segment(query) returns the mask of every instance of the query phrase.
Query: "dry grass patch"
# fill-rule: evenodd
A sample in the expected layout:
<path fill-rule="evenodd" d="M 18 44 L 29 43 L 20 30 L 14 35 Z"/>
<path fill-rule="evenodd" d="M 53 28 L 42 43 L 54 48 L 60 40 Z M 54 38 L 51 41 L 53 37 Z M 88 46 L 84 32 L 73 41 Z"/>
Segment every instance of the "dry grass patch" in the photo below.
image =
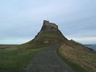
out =
<path fill-rule="evenodd" d="M 73 47 L 69 46 L 64 44 L 64 45 L 61 46 L 59 50 L 60 52 L 64 57 L 72 62 L 73 62 L 79 65 L 83 68 L 89 72 L 96 72 L 96 53 L 90 52 L 92 51 L 87 51 L 83 46 L 77 45 Z"/>

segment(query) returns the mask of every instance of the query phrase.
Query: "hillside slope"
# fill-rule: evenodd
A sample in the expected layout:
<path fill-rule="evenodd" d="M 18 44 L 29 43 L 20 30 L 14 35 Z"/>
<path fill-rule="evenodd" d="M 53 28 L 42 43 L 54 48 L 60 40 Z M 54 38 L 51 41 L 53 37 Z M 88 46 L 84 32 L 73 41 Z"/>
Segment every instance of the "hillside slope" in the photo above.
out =
<path fill-rule="evenodd" d="M 73 41 L 68 42 L 70 43 L 66 45 L 67 44 L 62 44 L 61 46 L 58 50 L 58 52 L 57 52 L 60 57 L 69 65 L 77 72 L 96 72 L 96 52 L 92 49 L 86 47 L 72 40 Z"/>
<path fill-rule="evenodd" d="M 43 25 L 39 33 L 36 35 L 34 39 L 26 43 L 29 44 L 35 43 L 38 44 L 36 43 L 42 44 L 40 43 L 45 44 L 54 44 L 58 42 L 67 42 L 68 41 L 67 38 L 65 38 L 58 28 L 58 27 L 55 23 L 51 23 L 48 21 L 44 20 Z"/>

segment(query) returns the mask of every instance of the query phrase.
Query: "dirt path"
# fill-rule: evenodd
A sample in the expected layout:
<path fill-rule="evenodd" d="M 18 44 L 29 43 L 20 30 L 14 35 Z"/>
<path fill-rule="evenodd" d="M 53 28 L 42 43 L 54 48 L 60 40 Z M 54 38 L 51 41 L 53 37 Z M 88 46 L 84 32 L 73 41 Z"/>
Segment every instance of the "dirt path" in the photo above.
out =
<path fill-rule="evenodd" d="M 35 57 L 34 58 L 32 61 L 33 62 L 30 62 L 24 70 L 24 72 L 73 72 L 75 71 L 71 71 L 73 70 L 65 64 L 56 54 L 56 48 L 60 47 L 59 46 L 59 44 L 57 45 L 55 45 L 51 47 L 46 49 L 42 52 L 40 53 Z"/>

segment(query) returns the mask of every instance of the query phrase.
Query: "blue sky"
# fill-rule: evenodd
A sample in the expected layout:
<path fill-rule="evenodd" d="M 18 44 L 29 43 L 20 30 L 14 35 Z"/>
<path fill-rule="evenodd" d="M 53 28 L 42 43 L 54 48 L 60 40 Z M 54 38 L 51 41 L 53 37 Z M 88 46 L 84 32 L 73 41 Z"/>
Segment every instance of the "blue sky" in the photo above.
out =
<path fill-rule="evenodd" d="M 64 35 L 65 36 L 69 39 L 73 39 L 81 43 L 88 44 L 88 43 L 92 43 L 96 44 L 96 0 L 0 0 L 0 44 L 20 44 L 28 41 L 35 37 L 35 36 L 40 30 L 42 26 L 43 20 L 48 20 L 57 24 Z"/>

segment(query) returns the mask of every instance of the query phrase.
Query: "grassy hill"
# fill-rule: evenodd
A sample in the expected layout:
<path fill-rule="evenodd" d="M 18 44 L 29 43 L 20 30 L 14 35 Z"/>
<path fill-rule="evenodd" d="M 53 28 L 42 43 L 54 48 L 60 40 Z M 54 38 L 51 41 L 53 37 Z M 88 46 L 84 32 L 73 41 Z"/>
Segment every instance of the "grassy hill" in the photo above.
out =
<path fill-rule="evenodd" d="M 34 39 L 29 41 L 29 42 L 19 45 L 0 45 L 0 72 L 22 72 L 25 66 L 29 63 L 32 58 L 40 52 L 44 50 L 46 48 L 52 45 L 59 43 L 63 43 L 60 48 L 57 49 L 57 53 L 65 62 L 66 63 L 70 66 L 77 72 L 95 72 L 96 70 L 96 54 L 92 49 L 88 48 L 87 48 L 84 46 L 78 43 L 71 40 L 72 41 L 67 40 L 67 38 L 65 38 L 58 28 L 58 26 L 56 24 L 48 22 L 49 21 L 44 21 L 43 25 L 40 32 L 38 33 Z"/>
<path fill-rule="evenodd" d="M 73 41 L 69 41 L 71 42 L 68 44 L 62 44 L 62 45 L 59 49 L 58 47 L 57 53 L 63 60 L 77 72 L 96 72 L 96 52 L 95 52 L 91 49 L 90 48 L 86 48 L 86 47 L 80 44 Z"/>
<path fill-rule="evenodd" d="M 44 22 L 43 26 L 41 30 L 36 36 L 34 39 L 29 41 L 29 42 L 19 45 L 0 45 L 0 72 L 21 72 L 30 60 L 32 60 L 32 58 L 36 55 L 41 51 L 42 51 L 46 48 L 57 43 L 57 42 L 61 42 L 68 39 L 64 38 L 60 31 L 59 31 L 57 26 L 54 24 L 47 22 L 49 21 L 44 21 Z"/>

